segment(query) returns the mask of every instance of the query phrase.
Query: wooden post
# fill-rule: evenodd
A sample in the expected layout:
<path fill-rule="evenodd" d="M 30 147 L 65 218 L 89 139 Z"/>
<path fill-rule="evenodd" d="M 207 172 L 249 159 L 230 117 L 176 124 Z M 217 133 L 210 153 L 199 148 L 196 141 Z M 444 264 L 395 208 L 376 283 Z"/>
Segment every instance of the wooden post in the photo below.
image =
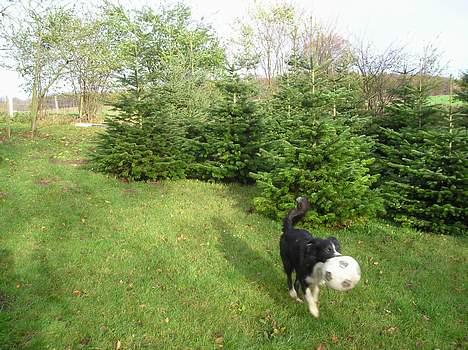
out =
<path fill-rule="evenodd" d="M 13 118 L 14 109 L 13 100 L 12 96 L 8 96 L 8 109 L 10 118 Z"/>
<path fill-rule="evenodd" d="M 8 140 L 11 136 L 11 119 L 12 121 L 14 111 L 13 100 L 12 96 L 8 96 L 7 98 L 8 102 L 8 119 L 7 130 L 7 134 Z"/>
<path fill-rule="evenodd" d="M 58 102 L 56 94 L 54 97 L 55 104 L 55 108 L 57 115 L 59 112 L 59 107 Z"/>

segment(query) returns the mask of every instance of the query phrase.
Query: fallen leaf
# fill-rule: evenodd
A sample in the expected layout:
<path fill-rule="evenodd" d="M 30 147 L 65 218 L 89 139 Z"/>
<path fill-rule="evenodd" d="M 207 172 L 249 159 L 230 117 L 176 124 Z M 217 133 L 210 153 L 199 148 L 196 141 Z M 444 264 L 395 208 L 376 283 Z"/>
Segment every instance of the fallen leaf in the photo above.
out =
<path fill-rule="evenodd" d="M 222 346 L 222 345 L 224 341 L 224 340 L 223 336 L 218 336 L 215 338 L 215 342 L 218 346 Z"/>
<path fill-rule="evenodd" d="M 86 345 L 90 343 L 91 339 L 90 337 L 85 337 L 83 338 L 79 341 L 80 345 Z"/>
<path fill-rule="evenodd" d="M 335 335 L 333 335 L 332 338 L 332 342 L 336 344 L 337 342 L 338 344 L 338 337 Z"/>
<path fill-rule="evenodd" d="M 115 350 L 120 350 L 121 348 L 121 344 L 120 340 L 118 340 L 115 347 Z"/>
<path fill-rule="evenodd" d="M 393 326 L 388 328 L 384 331 L 389 334 L 394 334 L 398 329 L 397 327 L 393 327 Z"/>
<path fill-rule="evenodd" d="M 77 290 L 74 290 L 73 293 L 73 295 L 77 297 L 81 296 L 81 291 Z"/>

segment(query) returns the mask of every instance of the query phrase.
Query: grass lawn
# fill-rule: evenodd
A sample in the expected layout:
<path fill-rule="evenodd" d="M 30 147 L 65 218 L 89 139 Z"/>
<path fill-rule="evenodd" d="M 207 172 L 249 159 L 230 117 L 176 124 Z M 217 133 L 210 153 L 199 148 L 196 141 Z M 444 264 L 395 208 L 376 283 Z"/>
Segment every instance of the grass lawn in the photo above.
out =
<path fill-rule="evenodd" d="M 305 305 L 294 302 L 288 295 L 278 251 L 280 224 L 248 211 L 255 188 L 188 181 L 145 183 L 127 183 L 89 171 L 83 161 L 95 130 L 67 126 L 43 126 L 35 140 L 30 140 L 15 124 L 12 140 L 0 142 L 0 349 L 376 349 L 466 349 L 468 345 L 467 331 L 467 239 L 419 233 L 378 222 L 357 225 L 349 229 L 314 232 L 320 236 L 333 234 L 341 240 L 344 254 L 354 256 L 361 264 L 363 276 L 360 284 L 347 294 L 322 288 L 319 320 L 309 314 Z"/>
<path fill-rule="evenodd" d="M 449 105 L 450 103 L 450 96 L 448 95 L 437 95 L 435 96 L 430 96 L 428 97 L 430 104 L 437 105 L 437 104 L 442 105 Z M 463 102 L 456 99 L 455 96 L 452 96 L 452 104 L 455 106 L 459 106 L 463 104 Z"/>

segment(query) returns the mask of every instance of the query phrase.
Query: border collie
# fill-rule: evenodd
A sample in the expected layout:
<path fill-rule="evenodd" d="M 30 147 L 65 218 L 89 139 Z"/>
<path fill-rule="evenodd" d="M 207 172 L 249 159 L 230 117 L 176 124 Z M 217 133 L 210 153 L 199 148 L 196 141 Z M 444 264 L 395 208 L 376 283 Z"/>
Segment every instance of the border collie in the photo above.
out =
<path fill-rule="evenodd" d="M 319 313 L 318 307 L 319 285 L 322 281 L 321 268 L 324 262 L 328 259 L 335 256 L 339 256 L 341 251 L 339 241 L 334 237 L 329 237 L 326 239 L 315 238 L 307 231 L 302 229 L 294 228 L 294 224 L 304 216 L 310 207 L 308 200 L 304 197 L 296 198 L 297 206 L 288 213 L 283 222 L 283 233 L 280 239 L 280 253 L 287 279 L 287 284 L 290 296 L 297 301 L 302 302 L 298 295 L 298 291 L 302 293 L 308 305 L 309 311 L 313 316 L 318 317 Z M 295 272 L 295 284 L 292 283 L 292 272 Z"/>

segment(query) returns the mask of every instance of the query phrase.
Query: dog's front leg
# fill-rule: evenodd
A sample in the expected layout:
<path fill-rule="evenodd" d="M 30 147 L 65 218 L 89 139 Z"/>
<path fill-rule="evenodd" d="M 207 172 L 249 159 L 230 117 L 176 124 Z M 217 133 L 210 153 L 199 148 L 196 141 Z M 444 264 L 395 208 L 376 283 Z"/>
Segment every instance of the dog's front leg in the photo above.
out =
<path fill-rule="evenodd" d="M 318 303 L 319 299 L 319 290 L 320 292 L 319 286 L 323 278 L 323 263 L 320 262 L 315 265 L 311 276 L 308 276 L 306 279 L 307 286 L 305 292 L 305 297 L 307 302 L 309 306 L 309 310 L 312 315 L 316 317 L 319 317 Z"/>
<path fill-rule="evenodd" d="M 319 288 L 320 284 L 324 282 L 323 275 L 323 268 L 324 264 L 320 262 L 314 266 L 312 277 L 312 284 L 311 282 L 312 288 L 312 295 L 315 301 L 318 302 L 319 298 Z"/>
<path fill-rule="evenodd" d="M 311 290 L 309 286 L 307 286 L 305 292 L 305 298 L 308 304 L 309 310 L 312 315 L 317 318 L 319 317 L 319 310 L 317 305 L 317 301 L 314 296 L 316 287 L 318 290 L 318 286 L 313 286 L 314 290 L 314 294 Z"/>

